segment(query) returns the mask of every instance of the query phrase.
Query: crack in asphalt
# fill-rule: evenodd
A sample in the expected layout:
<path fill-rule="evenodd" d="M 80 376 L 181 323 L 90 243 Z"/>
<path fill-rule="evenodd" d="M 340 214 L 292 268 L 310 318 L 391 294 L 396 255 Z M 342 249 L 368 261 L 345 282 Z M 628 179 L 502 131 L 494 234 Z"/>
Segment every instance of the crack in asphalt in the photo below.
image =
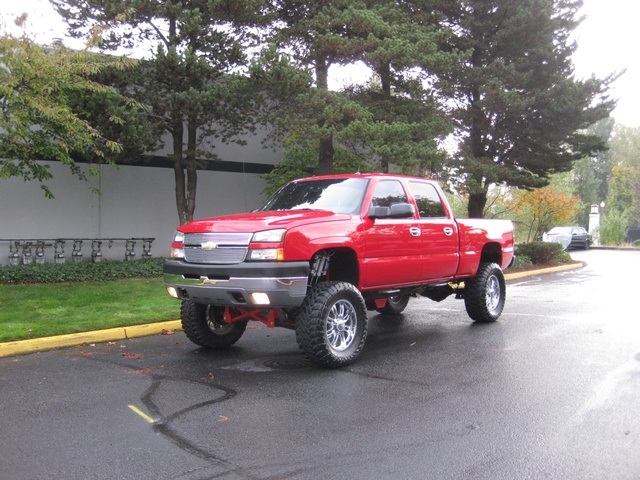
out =
<path fill-rule="evenodd" d="M 238 392 L 231 388 L 220 385 L 213 385 L 204 381 L 190 380 L 148 372 L 142 370 L 143 374 L 151 377 L 152 383 L 140 397 L 141 401 L 154 418 L 153 430 L 163 435 L 179 448 L 186 452 L 210 463 L 210 465 L 224 469 L 225 471 L 203 477 L 203 480 L 218 478 L 233 474 L 239 475 L 249 480 L 258 480 L 263 478 L 254 475 L 239 465 L 214 454 L 200 447 L 179 433 L 172 425 L 177 419 L 198 409 L 219 403 L 225 402 L 237 396 Z M 158 391 L 164 381 L 169 381 L 186 383 L 203 386 L 223 392 L 222 396 L 206 401 L 196 403 L 166 415 L 162 413 L 160 408 L 153 399 L 154 394 Z M 140 367 L 106 358 L 80 356 L 84 359 L 96 361 L 113 365 L 141 373 Z"/>

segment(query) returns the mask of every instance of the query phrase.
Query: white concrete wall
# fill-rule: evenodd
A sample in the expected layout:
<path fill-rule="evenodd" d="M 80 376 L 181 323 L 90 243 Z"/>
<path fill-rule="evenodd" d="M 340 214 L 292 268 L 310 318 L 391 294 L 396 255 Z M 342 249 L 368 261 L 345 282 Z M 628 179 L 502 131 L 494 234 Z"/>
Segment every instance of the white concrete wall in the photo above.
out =
<path fill-rule="evenodd" d="M 56 162 L 42 162 L 49 165 L 53 178 L 47 182 L 56 199 L 46 199 L 37 182 L 25 182 L 18 178 L 0 179 L 0 239 L 109 238 L 155 237 L 151 252 L 153 256 L 167 256 L 174 231 L 178 224 L 173 169 L 143 166 L 102 167 L 100 177 L 91 177 L 88 182 L 79 180 L 69 172 L 68 168 Z M 195 218 L 248 211 L 257 207 L 263 202 L 265 183 L 258 174 L 214 171 L 199 171 L 196 204 Z M 224 152 L 229 161 L 249 162 L 273 165 L 279 160 L 278 153 L 260 149 L 259 142 L 247 147 L 225 147 Z M 109 249 L 103 245 L 102 251 L 105 258 L 124 259 L 124 245 L 121 241 Z M 0 241 L 0 266 L 8 263 L 9 243 Z M 84 259 L 90 258 L 91 249 L 88 241 L 83 246 Z M 46 249 L 46 262 L 53 262 L 53 247 Z M 72 245 L 66 243 L 65 252 L 67 261 L 71 260 Z M 142 255 L 142 246 L 140 242 L 136 246 L 136 259 Z M 92 187 L 97 187 L 101 193 L 92 192 Z"/>

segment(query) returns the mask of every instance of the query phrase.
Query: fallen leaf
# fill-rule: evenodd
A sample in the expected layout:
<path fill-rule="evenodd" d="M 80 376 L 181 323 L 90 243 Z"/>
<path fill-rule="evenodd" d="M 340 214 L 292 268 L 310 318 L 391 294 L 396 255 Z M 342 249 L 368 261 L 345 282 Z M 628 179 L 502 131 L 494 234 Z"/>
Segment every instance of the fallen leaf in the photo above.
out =
<path fill-rule="evenodd" d="M 156 369 L 151 367 L 150 368 L 135 370 L 134 370 L 129 373 L 134 374 L 148 374 L 152 372 L 152 371 Z"/>
<path fill-rule="evenodd" d="M 214 373 L 209 373 L 209 379 L 212 380 L 213 380 L 215 376 Z"/>
<path fill-rule="evenodd" d="M 108 342 L 107 344 L 108 346 L 112 346 L 116 345 L 116 342 Z"/>
<path fill-rule="evenodd" d="M 219 417 L 219 422 L 225 422 L 229 421 L 229 418 L 225 416 L 221 415 Z"/>
<path fill-rule="evenodd" d="M 167 329 L 163 329 L 160 334 L 163 335 L 174 335 L 175 332 L 173 330 Z"/>
<path fill-rule="evenodd" d="M 129 352 L 125 352 L 121 354 L 121 356 L 129 358 L 140 359 L 144 356 L 141 354 L 136 354 Z"/>

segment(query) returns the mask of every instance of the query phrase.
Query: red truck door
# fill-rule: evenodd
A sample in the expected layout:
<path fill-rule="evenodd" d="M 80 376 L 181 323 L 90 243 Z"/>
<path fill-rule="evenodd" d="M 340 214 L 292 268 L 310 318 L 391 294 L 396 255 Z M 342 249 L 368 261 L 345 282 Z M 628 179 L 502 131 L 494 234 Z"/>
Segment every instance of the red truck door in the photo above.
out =
<path fill-rule="evenodd" d="M 459 260 L 459 233 L 457 224 L 447 212 L 435 186 L 431 183 L 417 180 L 410 180 L 408 183 L 409 189 L 416 202 L 420 218 L 418 222 L 421 235 L 421 257 L 420 261 L 422 280 L 436 280 L 452 278 L 457 271 Z"/>
<path fill-rule="evenodd" d="M 420 261 L 422 244 L 420 226 L 415 218 L 394 219 L 386 218 L 378 218 L 374 220 L 366 219 L 364 232 L 365 242 L 365 252 L 363 260 L 364 272 L 362 288 L 371 288 L 416 283 L 421 278 Z M 400 181 L 393 179 L 385 179 L 378 182 L 375 187 L 371 203 L 365 207 L 389 207 L 393 204 L 410 202 Z"/>

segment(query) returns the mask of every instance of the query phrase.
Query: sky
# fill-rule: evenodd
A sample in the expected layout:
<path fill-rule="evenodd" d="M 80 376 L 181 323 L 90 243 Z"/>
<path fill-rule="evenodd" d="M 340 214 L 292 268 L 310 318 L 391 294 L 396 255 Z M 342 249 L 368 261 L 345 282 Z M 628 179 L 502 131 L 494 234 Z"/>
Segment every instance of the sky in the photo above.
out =
<path fill-rule="evenodd" d="M 634 49 L 640 45 L 640 30 L 637 20 L 640 16 L 640 0 L 584 0 L 582 14 L 587 17 L 574 33 L 578 48 L 573 59 L 577 78 L 585 79 L 592 75 L 601 78 L 615 72 L 627 71 L 616 81 L 611 90 L 611 96 L 619 102 L 613 114 L 617 123 L 631 127 L 640 127 L 640 57 Z M 82 43 L 65 37 L 65 24 L 53 9 L 47 0 L 0 0 L 0 30 L 19 35 L 23 32 L 14 26 L 13 20 L 22 13 L 29 14 L 25 32 L 39 43 L 49 44 L 53 38 L 62 38 L 66 45 L 72 47 L 82 47 Z M 354 76 L 353 70 L 333 69 L 330 73 L 335 86 L 348 81 Z"/>

